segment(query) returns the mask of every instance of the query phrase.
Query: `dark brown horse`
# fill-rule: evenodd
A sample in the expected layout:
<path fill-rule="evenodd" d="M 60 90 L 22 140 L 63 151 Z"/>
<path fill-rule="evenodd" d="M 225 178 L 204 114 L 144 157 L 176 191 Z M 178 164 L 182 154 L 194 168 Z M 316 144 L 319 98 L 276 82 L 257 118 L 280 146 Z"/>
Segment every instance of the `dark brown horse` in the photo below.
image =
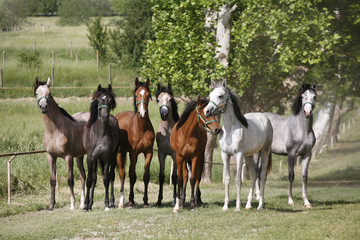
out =
<path fill-rule="evenodd" d="M 134 105 L 135 111 L 128 111 L 120 112 L 116 117 L 118 121 L 118 125 L 120 130 L 120 145 L 117 157 L 117 163 L 119 167 L 119 172 L 121 184 L 120 195 L 119 208 L 124 207 L 124 197 L 123 190 L 124 192 L 125 170 L 126 152 L 129 152 L 130 162 L 129 172 L 130 182 L 129 207 L 134 206 L 134 185 L 136 181 L 136 171 L 135 167 L 137 162 L 137 158 L 140 153 L 143 153 L 145 157 L 145 172 L 143 176 L 144 186 L 145 184 L 144 195 L 144 206 L 148 207 L 148 186 L 150 178 L 150 165 L 153 154 L 153 147 L 155 135 L 153 127 L 149 118 L 148 109 L 149 100 L 151 99 L 151 93 L 149 88 L 150 84 L 149 78 L 145 83 L 141 82 L 136 78 L 135 80 L 134 101 Z"/>
<path fill-rule="evenodd" d="M 88 177 L 86 182 L 87 188 L 84 211 L 88 211 L 92 209 L 94 191 L 97 180 L 97 161 L 100 161 L 103 177 L 103 181 L 105 188 L 105 210 L 115 207 L 114 203 L 115 201 L 113 188 L 115 176 L 116 159 L 119 143 L 119 132 L 117 120 L 110 112 L 112 110 L 116 107 L 115 95 L 113 94 L 111 85 L 109 83 L 108 88 L 102 88 L 100 84 L 97 90 L 93 96 L 93 100 L 91 104 L 90 111 L 91 115 L 87 125 L 86 144 L 87 153 Z M 109 204 L 109 182 L 111 185 L 111 193 L 110 206 Z"/>
<path fill-rule="evenodd" d="M 204 163 L 204 156 L 207 139 L 207 135 L 206 132 L 210 132 L 217 135 L 221 130 L 221 129 L 214 116 L 206 117 L 205 116 L 202 110 L 208 103 L 208 101 L 198 97 L 198 101 L 195 101 L 188 103 L 180 119 L 176 124 L 170 136 L 170 143 L 172 148 L 176 153 L 176 160 L 178 172 L 178 177 L 177 181 L 178 185 L 176 204 L 174 208 L 174 212 L 178 212 L 184 203 L 186 194 L 186 187 L 188 179 L 188 171 L 186 165 L 188 159 L 191 163 L 191 175 L 190 179 L 191 189 L 191 197 L 190 201 L 192 209 L 201 203 L 200 192 L 199 186 Z M 196 199 L 194 195 L 195 183 L 196 185 Z M 181 201 L 180 198 L 180 190 L 181 194 Z"/>

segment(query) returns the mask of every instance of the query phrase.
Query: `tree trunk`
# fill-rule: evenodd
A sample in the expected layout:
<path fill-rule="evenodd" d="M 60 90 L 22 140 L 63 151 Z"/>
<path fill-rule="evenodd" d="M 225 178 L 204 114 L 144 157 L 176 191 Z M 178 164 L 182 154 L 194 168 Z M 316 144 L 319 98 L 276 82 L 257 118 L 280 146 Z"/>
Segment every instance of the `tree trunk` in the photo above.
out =
<path fill-rule="evenodd" d="M 230 43 L 231 35 L 231 17 L 232 13 L 237 7 L 235 4 L 232 8 L 229 3 L 227 3 L 221 7 L 220 11 L 217 16 L 216 39 L 217 44 L 216 49 L 216 57 L 221 64 L 225 66 L 229 64 Z M 208 133 L 207 136 L 208 138 L 205 151 L 205 159 L 204 170 L 202 178 L 203 182 L 211 182 L 211 174 L 213 159 L 213 152 L 216 144 L 217 136 Z M 205 27 L 208 28 L 209 24 L 216 16 L 213 12 L 209 11 L 206 18 L 205 23 Z M 221 116 L 217 117 L 218 122 L 220 122 L 220 117 Z"/>

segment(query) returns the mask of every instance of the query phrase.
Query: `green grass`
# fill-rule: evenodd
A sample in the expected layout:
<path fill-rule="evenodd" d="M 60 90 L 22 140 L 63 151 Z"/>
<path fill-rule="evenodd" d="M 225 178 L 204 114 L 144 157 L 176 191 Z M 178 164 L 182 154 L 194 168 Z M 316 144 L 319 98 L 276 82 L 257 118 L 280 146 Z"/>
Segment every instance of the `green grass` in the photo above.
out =
<path fill-rule="evenodd" d="M 252 210 L 248 211 L 244 210 L 249 186 L 249 180 L 244 182 L 242 192 L 242 210 L 234 213 L 236 194 L 233 171 L 230 189 L 230 210 L 226 212 L 221 211 L 224 197 L 224 187 L 222 183 L 222 166 L 217 165 L 213 167 L 213 184 L 201 184 L 204 205 L 193 211 L 189 211 L 190 186 L 188 186 L 186 207 L 178 214 L 173 213 L 171 205 L 172 195 L 172 187 L 166 184 L 164 188 L 164 206 L 160 208 L 155 207 L 158 191 L 158 172 L 159 168 L 156 151 L 151 164 L 151 182 L 149 186 L 149 196 L 150 208 L 143 209 L 143 186 L 142 179 L 144 159 L 140 157 L 137 166 L 138 181 L 135 186 L 135 198 L 136 206 L 132 209 L 115 209 L 105 213 L 103 200 L 104 188 L 99 174 L 95 194 L 95 202 L 91 213 L 83 213 L 79 207 L 80 184 L 78 171 L 75 166 L 75 191 L 77 199 L 76 211 L 69 211 L 70 197 L 66 179 L 66 168 L 63 160 L 58 160 L 59 191 L 56 196 L 56 208 L 52 213 L 47 210 L 50 198 L 49 177 L 47 162 L 44 154 L 16 157 L 12 164 L 12 174 L 13 196 L 11 205 L 7 204 L 6 180 L 7 158 L 0 158 L 0 187 L 1 191 L 0 206 L 0 239 L 59 239 L 88 238 L 107 239 L 111 238 L 132 239 L 154 238 L 159 239 L 201 239 L 205 238 L 220 239 L 358 239 L 360 235 L 360 178 L 359 174 L 360 134 L 359 119 L 351 130 L 341 137 L 341 141 L 326 153 L 318 156 L 310 163 L 308 192 L 313 208 L 309 210 L 302 207 L 301 190 L 301 168 L 296 169 L 296 176 L 294 184 L 294 194 L 295 206 L 287 206 L 287 165 L 285 160 L 280 174 L 278 159 L 285 159 L 274 155 L 274 163 L 266 187 L 265 199 L 266 205 L 263 211 Z M 14 100 L 0 100 L 0 122 L 0 153 L 42 149 L 43 122 L 34 97 L 33 98 Z M 56 98 L 57 103 L 71 114 L 80 111 L 88 111 L 90 98 Z M 153 100 L 150 104 L 150 117 L 156 131 L 160 120 L 157 106 Z M 113 113 L 132 109 L 131 100 L 117 99 L 118 107 Z M 116 173 L 115 197 L 118 204 L 119 188 L 119 179 Z M 215 152 L 214 162 L 221 162 L 219 147 Z M 166 166 L 166 182 L 169 182 L 170 160 Z M 129 179 L 126 178 L 125 195 L 128 200 Z M 255 200 L 252 207 L 258 205 Z"/>

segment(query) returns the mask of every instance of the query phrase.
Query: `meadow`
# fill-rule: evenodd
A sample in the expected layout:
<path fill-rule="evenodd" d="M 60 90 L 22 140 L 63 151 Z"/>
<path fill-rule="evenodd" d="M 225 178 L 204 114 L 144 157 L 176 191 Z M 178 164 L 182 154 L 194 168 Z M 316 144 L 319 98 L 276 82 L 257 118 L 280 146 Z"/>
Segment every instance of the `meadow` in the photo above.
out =
<path fill-rule="evenodd" d="M 286 158 L 273 155 L 273 167 L 268 177 L 265 193 L 265 209 L 261 211 L 256 210 L 257 201 L 253 201 L 253 210 L 244 210 L 250 183 L 249 179 L 243 182 L 241 212 L 235 212 L 236 187 L 234 181 L 234 168 L 231 177 L 229 211 L 223 212 L 224 190 L 220 151 L 219 147 L 215 148 L 214 162 L 221 164 L 213 166 L 212 175 L 213 183 L 201 183 L 203 205 L 191 212 L 189 203 L 190 187 L 188 187 L 185 208 L 178 213 L 172 212 L 172 186 L 165 184 L 164 189 L 163 207 L 157 207 L 159 165 L 156 150 L 151 163 L 151 176 L 149 188 L 149 208 L 143 208 L 143 187 L 144 157 L 140 156 L 137 165 L 137 182 L 135 186 L 135 208 L 104 210 L 104 189 L 99 172 L 95 195 L 95 201 L 92 212 L 83 213 L 79 208 L 80 194 L 79 170 L 74 166 L 75 180 L 76 210 L 70 211 L 70 195 L 66 177 L 65 161 L 59 158 L 57 162 L 58 182 L 55 211 L 47 211 L 50 199 L 49 168 L 44 154 L 17 156 L 12 163 L 12 204 L 7 204 L 7 161 L 10 157 L 0 158 L 0 239 L 192 239 L 360 239 L 360 119 L 357 118 L 351 129 L 340 135 L 340 140 L 333 148 L 311 160 L 309 170 L 309 180 L 308 193 L 312 208 L 308 209 L 304 208 L 301 196 L 301 167 L 296 168 L 293 192 L 295 205 L 290 207 L 287 203 L 287 167 Z M 108 67 L 103 65 L 97 72 L 93 50 L 88 46 L 85 26 L 73 27 L 60 27 L 55 24 L 57 18 L 34 18 L 28 20 L 33 23 L 20 32 L 0 33 L 0 53 L 5 50 L 7 55 L 4 70 L 4 87 L 11 89 L 0 89 L 0 153 L 42 150 L 42 139 L 44 132 L 44 123 L 31 87 L 37 75 L 43 81 L 49 76 L 52 65 L 51 51 L 56 51 L 55 82 L 51 92 L 57 103 L 71 114 L 81 111 L 88 111 L 91 103 L 90 96 L 99 83 L 107 85 Z M 137 70 L 123 68 L 120 64 L 113 67 L 113 83 L 117 97 L 117 107 L 111 114 L 133 109 L 131 96 Z M 34 39 L 41 58 L 41 65 L 36 68 L 21 66 L 18 56 L 22 51 L 31 51 Z M 150 118 L 156 131 L 160 122 L 158 107 L 154 98 L 149 105 Z M 78 62 L 69 56 L 69 41 L 78 53 Z M 116 174 L 115 188 L 116 206 L 118 201 L 120 187 L 118 174 Z M 166 162 L 165 181 L 169 184 L 170 166 L 170 158 Z M 125 201 L 127 204 L 129 189 L 129 179 L 126 173 L 125 188 Z M 344 121 L 356 115 L 354 111 L 345 116 Z M 45 23 L 45 34 L 40 30 L 41 23 Z M 75 86 L 87 88 L 79 89 L 63 88 Z M 179 111 L 183 111 L 184 103 L 179 103 Z"/>

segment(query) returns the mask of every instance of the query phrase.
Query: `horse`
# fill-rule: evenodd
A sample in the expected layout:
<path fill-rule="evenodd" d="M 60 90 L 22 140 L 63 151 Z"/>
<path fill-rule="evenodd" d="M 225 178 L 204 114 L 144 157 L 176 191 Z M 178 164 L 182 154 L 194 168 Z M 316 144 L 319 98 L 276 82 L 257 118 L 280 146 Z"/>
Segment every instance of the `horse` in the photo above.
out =
<path fill-rule="evenodd" d="M 161 207 L 161 202 L 163 198 L 163 186 L 165 178 L 164 172 L 165 168 L 165 160 L 168 154 L 171 156 L 173 161 L 171 166 L 173 166 L 171 175 L 173 186 L 173 206 L 176 202 L 176 188 L 177 180 L 176 155 L 175 151 L 171 148 L 170 143 L 170 135 L 175 124 L 179 119 L 178 109 L 177 104 L 174 98 L 173 92 L 169 83 L 167 87 L 159 85 L 158 83 L 156 95 L 156 100 L 159 106 L 159 110 L 161 118 L 161 122 L 159 126 L 158 131 L 156 135 L 156 140 L 158 148 L 158 157 L 160 166 L 159 181 L 159 191 L 157 205 Z"/>
<path fill-rule="evenodd" d="M 191 210 L 201 204 L 201 196 L 199 186 L 204 163 L 204 156 L 207 139 L 207 136 L 206 132 L 211 132 L 214 134 L 218 134 L 221 129 L 214 116 L 206 117 L 202 111 L 202 110 L 209 102 L 199 97 L 197 101 L 193 101 L 188 103 L 181 117 L 175 126 L 170 136 L 170 143 L 172 148 L 176 153 L 176 161 L 178 173 L 178 177 L 177 182 L 178 186 L 176 202 L 174 209 L 174 212 L 178 212 L 184 205 L 186 193 L 186 187 L 188 179 L 187 161 L 191 161 L 191 175 L 190 179 L 191 189 L 191 200 L 190 198 Z M 194 195 L 195 183 L 196 185 L 196 199 Z"/>
<path fill-rule="evenodd" d="M 135 81 L 134 98 L 133 97 L 135 111 L 127 111 L 121 112 L 116 115 L 120 132 L 120 145 L 117 156 L 117 163 L 119 167 L 120 185 L 120 194 L 119 209 L 124 207 L 124 193 L 125 170 L 126 152 L 129 152 L 130 161 L 129 172 L 130 182 L 129 205 L 130 209 L 134 204 L 134 185 L 136 181 L 136 171 L 137 156 L 141 153 L 143 153 L 145 157 L 145 171 L 143 177 L 145 187 L 143 200 L 144 202 L 144 207 L 148 207 L 148 186 L 150 178 L 150 165 L 153 154 L 153 147 L 155 135 L 152 124 L 149 118 L 148 109 L 149 100 L 151 99 L 150 84 L 150 80 L 148 79 L 144 82 L 140 82 L 136 77 Z"/>
<path fill-rule="evenodd" d="M 209 103 L 203 110 L 206 116 L 221 114 L 223 115 L 223 124 L 222 131 L 219 138 L 219 142 L 223 164 L 223 180 L 225 184 L 225 197 L 223 209 L 228 211 L 230 175 L 230 158 L 232 154 L 235 157 L 237 166 L 236 178 L 237 196 L 235 211 L 240 211 L 240 194 L 242 182 L 242 175 L 243 157 L 245 157 L 246 163 L 251 170 L 252 183 L 245 208 L 250 209 L 257 176 L 259 176 L 261 183 L 261 189 L 258 209 L 262 209 L 264 204 L 264 192 L 267 173 L 270 170 L 272 161 L 271 154 L 271 146 L 273 134 L 272 126 L 269 119 L 260 113 L 250 113 L 243 115 L 240 110 L 239 97 L 228 88 L 225 81 L 216 83 L 212 81 L 213 90 L 210 94 L 210 99 Z M 261 161 L 258 160 L 261 155 Z"/>
<path fill-rule="evenodd" d="M 50 170 L 50 176 L 51 196 L 49 210 L 53 210 L 56 202 L 55 199 L 56 173 L 56 160 L 58 157 L 62 158 L 66 161 L 67 169 L 67 179 L 71 194 L 71 202 L 70 209 L 75 210 L 75 197 L 73 188 L 74 184 L 73 167 L 73 158 L 75 157 L 80 172 L 81 184 L 81 193 L 80 208 L 84 207 L 86 173 L 83 164 L 83 158 L 86 153 L 85 145 L 83 141 L 84 128 L 90 116 L 90 113 L 77 113 L 71 116 L 62 108 L 58 106 L 51 94 L 50 87 L 50 78 L 48 78 L 47 82 L 40 82 L 37 77 L 33 86 L 34 94 L 37 99 L 37 103 L 42 114 L 45 127 L 45 131 L 43 139 L 43 144 L 45 149 Z"/>
<path fill-rule="evenodd" d="M 304 201 L 304 206 L 307 208 L 312 208 L 307 196 L 307 190 L 308 168 L 311 157 L 311 150 L 315 144 L 316 140 L 312 127 L 313 121 L 313 117 L 312 113 L 315 106 L 316 98 L 316 85 L 303 84 L 299 90 L 292 107 L 293 114 L 287 118 L 274 113 L 263 113 L 271 122 L 274 131 L 271 151 L 275 154 L 288 156 L 288 179 L 289 183 L 288 194 L 288 204 L 294 205 L 292 193 L 292 185 L 294 178 L 294 163 L 297 156 L 301 156 L 302 162 L 302 197 Z"/>
<path fill-rule="evenodd" d="M 87 124 L 86 141 L 87 156 L 88 176 L 86 183 L 87 187 L 84 211 L 91 211 L 92 209 L 94 193 L 94 189 L 97 181 L 97 159 L 100 162 L 103 176 L 103 181 L 105 188 L 105 211 L 115 207 L 114 187 L 113 189 L 115 175 L 115 169 L 117 164 L 116 159 L 119 143 L 119 132 L 117 120 L 110 112 L 112 110 L 116 107 L 116 100 L 110 84 L 109 83 L 108 88 L 102 88 L 100 83 L 97 89 L 93 96 L 90 109 L 90 118 Z M 110 206 L 109 204 L 109 181 L 111 184 L 111 191 Z"/>

